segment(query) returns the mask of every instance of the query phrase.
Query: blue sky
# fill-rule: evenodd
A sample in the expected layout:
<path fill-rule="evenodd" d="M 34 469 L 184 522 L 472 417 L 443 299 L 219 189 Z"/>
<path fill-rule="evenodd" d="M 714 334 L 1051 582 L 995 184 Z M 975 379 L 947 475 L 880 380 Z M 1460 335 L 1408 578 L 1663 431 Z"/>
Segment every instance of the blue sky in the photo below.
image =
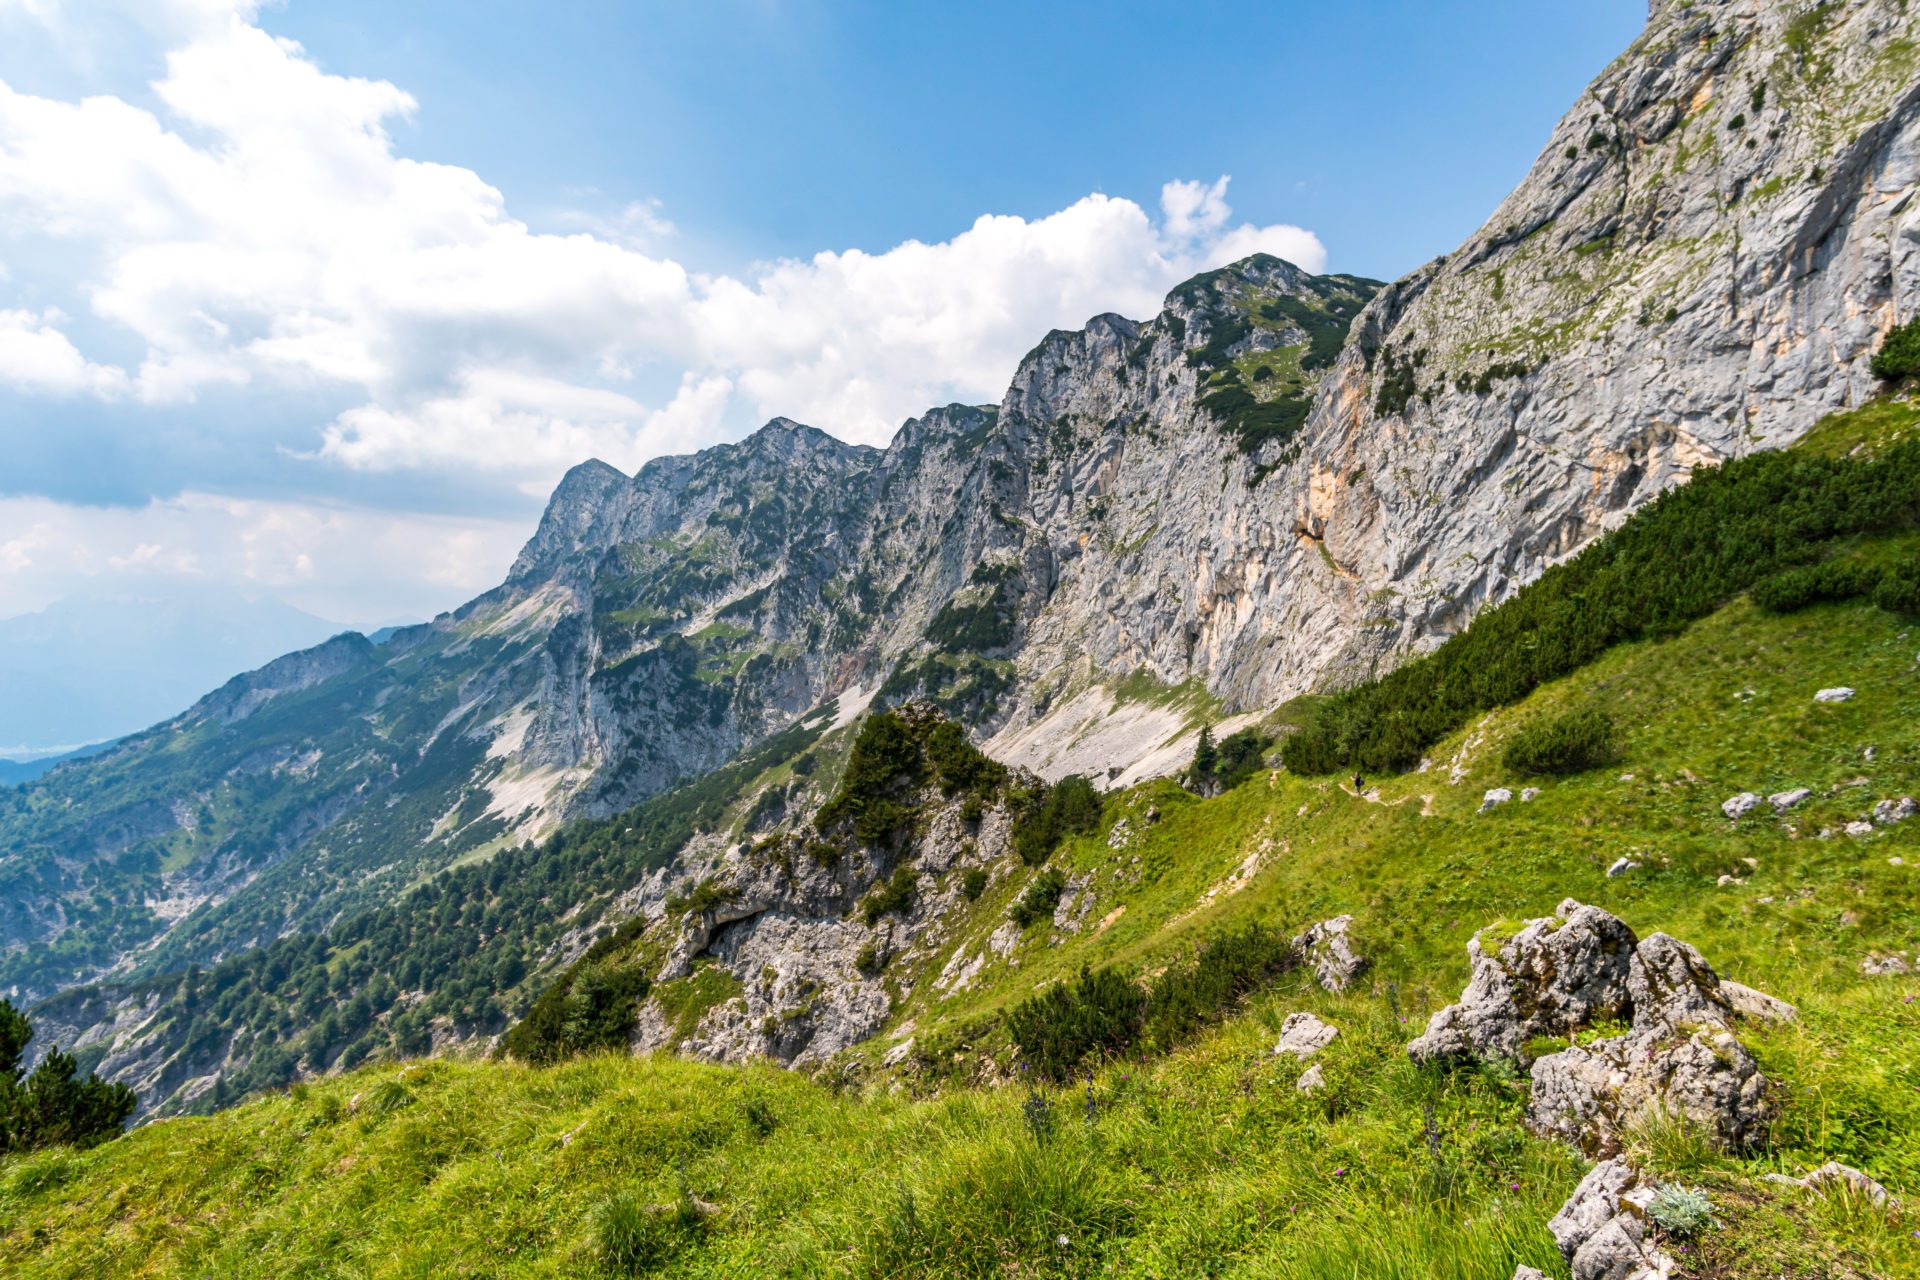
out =
<path fill-rule="evenodd" d="M 622 465 L 731 438 L 782 412 L 852 439 L 882 443 L 902 417 L 935 402 L 996 399 L 1019 355 L 1044 331 L 1108 309 L 1142 316 L 1182 276 L 1260 248 L 1324 269 L 1391 278 L 1456 245 L 1491 213 L 1584 84 L 1639 32 L 1640 0 L 1578 3 L 842 4 L 739 0 L 662 4 L 187 0 L 0 0 L 0 618 L 76 594 L 228 585 L 356 625 L 427 615 L 496 582 L 561 469 L 591 454 Z"/>

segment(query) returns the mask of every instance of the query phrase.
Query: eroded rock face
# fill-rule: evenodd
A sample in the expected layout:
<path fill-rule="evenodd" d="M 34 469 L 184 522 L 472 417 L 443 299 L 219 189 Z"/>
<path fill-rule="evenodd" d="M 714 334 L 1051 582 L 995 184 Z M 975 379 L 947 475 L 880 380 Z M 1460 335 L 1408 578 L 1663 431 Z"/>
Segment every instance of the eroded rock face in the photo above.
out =
<path fill-rule="evenodd" d="M 1776 1019 L 1794 1016 L 1792 1006 L 1744 986 L 1724 984 L 1696 948 L 1662 933 L 1639 940 L 1621 920 L 1602 910 L 1567 900 L 1553 917 L 1532 921 L 1494 950 L 1479 935 L 1468 945 L 1473 974 L 1460 1002 L 1436 1013 L 1408 1051 L 1418 1061 L 1505 1058 L 1532 1068 L 1529 1126 L 1593 1154 L 1610 1155 L 1620 1149 L 1623 1130 L 1635 1119 L 1656 1111 L 1683 1118 L 1725 1148 L 1745 1148 L 1761 1134 L 1769 1115 L 1768 1083 L 1732 1028 L 1741 1016 Z M 1626 1032 L 1580 1045 L 1571 1039 L 1611 1021 L 1628 1023 Z M 1568 1047 L 1534 1058 L 1532 1041 L 1565 1036 Z"/>
<path fill-rule="evenodd" d="M 1316 980 L 1323 989 L 1333 993 L 1345 992 L 1370 966 L 1370 961 L 1356 951 L 1350 937 L 1352 915 L 1343 915 L 1312 925 L 1293 942 L 1311 968 Z"/>
<path fill-rule="evenodd" d="M 1468 942 L 1471 977 L 1460 1001 L 1434 1014 L 1425 1032 L 1408 1046 L 1416 1061 L 1504 1057 L 1520 1061 L 1528 1041 L 1538 1036 L 1563 1035 L 1576 1029 L 1623 1016 L 1630 1002 L 1629 982 L 1635 938 L 1625 924 L 1604 911 L 1568 900 L 1562 903 L 1556 917 L 1529 921 L 1518 933 L 1494 946 L 1484 931 Z"/>
<path fill-rule="evenodd" d="M 1619 1153 L 1627 1124 L 1655 1110 L 1686 1121 L 1726 1149 L 1744 1149 L 1761 1136 L 1768 1116 L 1768 1084 L 1743 1044 L 1730 1031 L 1706 1030 L 1685 1034 L 1639 1033 L 1572 1047 L 1534 1061 L 1527 1122 L 1538 1135 L 1555 1137 L 1594 1156 Z"/>
<path fill-rule="evenodd" d="M 894 1011 L 884 970 L 892 961 L 926 954 L 947 940 L 948 920 L 964 913 L 961 873 L 972 868 L 991 870 L 1011 860 L 1009 814 L 994 806 L 972 823 L 961 818 L 961 801 L 941 799 L 936 788 L 921 797 L 930 814 L 922 831 L 897 847 L 847 849 L 828 864 L 809 856 L 801 840 L 727 848 L 688 880 L 708 881 L 724 895 L 719 902 L 681 917 L 657 980 L 673 982 L 706 963 L 723 968 L 739 991 L 701 1014 L 691 1033 L 643 1010 L 633 1047 L 638 1051 L 669 1047 L 695 1057 L 725 1061 L 768 1060 L 802 1066 L 818 1063 L 878 1032 Z M 860 904 L 902 864 L 912 869 L 913 889 L 906 907 L 867 922 Z M 987 957 L 959 955 L 934 982 L 954 990 L 976 976 Z M 642 914 L 657 915 L 664 909 L 656 902 L 640 907 Z"/>
<path fill-rule="evenodd" d="M 1667 1274 L 1674 1263 L 1651 1244 L 1647 1208 L 1655 1188 L 1645 1184 L 1623 1159 L 1609 1159 L 1592 1169 L 1548 1225 L 1576 1280 L 1640 1280 Z"/>

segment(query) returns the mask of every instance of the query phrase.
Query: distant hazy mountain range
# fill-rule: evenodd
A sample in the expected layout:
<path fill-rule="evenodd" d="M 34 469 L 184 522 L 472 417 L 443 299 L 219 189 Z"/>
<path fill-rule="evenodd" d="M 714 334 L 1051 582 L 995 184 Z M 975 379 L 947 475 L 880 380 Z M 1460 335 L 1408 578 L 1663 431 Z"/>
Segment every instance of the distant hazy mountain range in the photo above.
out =
<path fill-rule="evenodd" d="M 177 713 L 239 671 L 251 669 L 280 654 L 312 645 L 343 628 L 273 599 L 250 600 L 225 593 L 197 592 L 151 598 L 108 596 L 65 599 L 37 613 L 0 620 L 0 783 L 16 781 L 4 761 L 40 763 L 80 747 L 142 729 Z"/>

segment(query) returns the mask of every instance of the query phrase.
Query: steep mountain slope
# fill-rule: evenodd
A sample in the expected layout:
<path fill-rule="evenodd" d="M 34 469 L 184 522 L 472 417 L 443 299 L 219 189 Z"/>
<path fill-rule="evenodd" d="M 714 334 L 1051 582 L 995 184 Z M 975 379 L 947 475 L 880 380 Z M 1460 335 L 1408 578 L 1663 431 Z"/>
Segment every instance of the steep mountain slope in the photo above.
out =
<path fill-rule="evenodd" d="M 1896 0 L 1806 6 L 1717 0 L 1656 6 L 1644 36 L 1581 97 L 1519 189 L 1465 248 L 1384 289 L 1258 257 L 1183 284 L 1150 322 L 1103 316 L 1035 347 L 998 407 L 948 406 L 908 423 L 887 450 L 855 448 L 782 419 L 738 444 L 650 464 L 633 478 L 592 462 L 570 473 L 505 584 L 459 611 L 375 646 L 349 638 L 276 662 L 109 754 L 0 795 L 0 988 L 31 998 L 92 977 L 144 982 L 383 909 L 441 869 L 502 854 L 574 817 L 613 814 L 789 725 L 926 696 L 1015 763 L 1055 777 L 1069 767 L 1133 781 L 1182 757 L 1180 734 L 1203 712 L 1259 710 L 1427 649 L 1699 464 L 1794 440 L 1830 408 L 1862 400 L 1876 337 L 1911 309 L 1917 20 Z"/>
<path fill-rule="evenodd" d="M 1768 1181 L 1840 1159 L 1910 1200 L 1920 1184 L 1920 994 L 1912 974 L 1920 817 L 1845 832 L 1883 800 L 1920 790 L 1913 622 L 1858 600 L 1773 616 L 1740 599 L 1677 637 L 1633 644 L 1450 737 L 1435 754 L 1444 764 L 1353 792 L 1337 781 L 1263 771 L 1227 794 L 1203 801 L 1162 780 L 1109 797 L 1093 831 L 1067 839 L 1043 868 L 971 850 L 935 798 L 907 845 L 915 894 L 876 930 L 926 940 L 881 953 L 874 975 L 843 974 L 831 998 L 885 991 L 888 1027 L 819 1075 L 606 1054 L 537 1069 L 509 1062 L 415 1061 L 307 1083 L 202 1120 L 163 1120 L 91 1152 L 52 1151 L 0 1164 L 0 1266 L 24 1276 L 249 1275 L 347 1268 L 373 1275 L 1187 1275 L 1505 1280 L 1520 1263 L 1567 1275 L 1546 1223 L 1583 1173 L 1577 1153 L 1528 1133 L 1525 1081 L 1509 1070 L 1419 1068 L 1405 1049 L 1427 1016 L 1460 991 L 1469 936 L 1501 937 L 1572 896 L 1697 945 L 1718 972 L 1798 1005 L 1791 1022 L 1743 1024 L 1740 1035 L 1777 1089 L 1778 1108 L 1758 1148 L 1721 1154 L 1679 1123 L 1636 1130 L 1628 1150 L 1661 1179 L 1708 1192 L 1716 1222 L 1674 1245 L 1678 1277 L 1771 1280 L 1781 1275 L 1856 1279 L 1917 1275 L 1913 1210 Z M 1344 912 L 1371 971 L 1337 994 L 1300 968 L 1232 1006 L 1229 1019 L 1164 1053 L 1132 1051 L 1060 1087 L 1019 1071 L 1004 1014 L 1087 965 L 1119 964 L 1142 976 L 1187 970 L 1198 946 L 1254 923 L 1287 933 Z M 693 1052 L 716 1052 L 716 1032 L 756 1025 L 757 958 L 725 924 L 711 933 L 674 1007 Z M 1621 737 L 1609 766 L 1547 779 L 1516 774 L 1506 748 L 1532 725 L 1595 704 L 1613 710 Z M 1289 1019 L 1308 1012 L 1339 1031 L 1306 1062 L 1274 1048 Z M 1021 927 L 1009 911 L 1048 870 L 1064 871 L 1071 895 Z M 1727 820 L 1724 799 L 1802 789 L 1810 795 Z M 1845 546 L 1841 555 L 1913 555 L 1911 534 Z M 1842 683 L 1856 696 L 1822 704 L 1813 692 Z M 970 902 L 966 871 L 991 872 Z"/>

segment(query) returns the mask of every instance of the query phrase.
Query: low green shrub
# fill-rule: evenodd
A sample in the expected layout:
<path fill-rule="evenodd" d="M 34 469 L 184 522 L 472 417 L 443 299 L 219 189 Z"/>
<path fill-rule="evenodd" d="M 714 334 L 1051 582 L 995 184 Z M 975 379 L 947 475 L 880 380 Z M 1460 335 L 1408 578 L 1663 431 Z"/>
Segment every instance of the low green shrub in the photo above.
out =
<path fill-rule="evenodd" d="M 1265 754 L 1275 744 L 1273 737 L 1254 728 L 1241 729 L 1216 744 L 1209 726 L 1201 729 L 1193 759 L 1185 776 L 1184 785 L 1201 795 L 1213 795 L 1230 790 L 1265 767 Z"/>
<path fill-rule="evenodd" d="M 1891 329 L 1870 362 L 1871 371 L 1878 379 L 1893 380 L 1920 373 L 1920 316 Z"/>
<path fill-rule="evenodd" d="M 1299 964 L 1300 956 L 1288 937 L 1255 923 L 1240 930 L 1214 939 L 1203 946 L 1191 966 L 1169 968 L 1152 985 L 1145 1008 L 1143 1028 L 1146 1039 L 1160 1050 L 1169 1049 L 1204 1027 L 1224 1017 L 1242 997 L 1265 986 Z"/>
<path fill-rule="evenodd" d="M 1030 867 L 1043 864 L 1066 835 L 1090 832 L 1097 827 L 1102 815 L 1103 799 L 1087 777 L 1073 773 L 1053 785 L 1017 796 L 1017 813 L 1011 832 L 1016 854 Z"/>
<path fill-rule="evenodd" d="M 989 872 L 979 868 L 969 868 L 962 875 L 962 895 L 969 902 L 977 901 L 982 895 L 989 881 Z"/>
<path fill-rule="evenodd" d="M 1886 570 L 1872 592 L 1871 599 L 1875 606 L 1894 613 L 1920 617 L 1920 556 L 1911 556 L 1902 563 Z"/>
<path fill-rule="evenodd" d="M 1615 727 L 1612 719 L 1604 710 L 1588 707 L 1529 722 L 1509 741 L 1502 760 L 1508 769 L 1532 775 L 1569 775 L 1604 766 L 1617 756 Z"/>
<path fill-rule="evenodd" d="M 950 720 L 942 720 L 928 732 L 925 743 L 926 757 L 944 794 L 950 797 L 964 792 L 968 793 L 968 803 L 978 805 L 981 798 L 992 794 L 1007 779 L 1007 768 L 972 745 L 961 726 Z"/>
<path fill-rule="evenodd" d="M 1044 1077 L 1064 1081 L 1088 1056 L 1118 1056 L 1139 1041 L 1147 996 L 1127 973 L 1109 966 L 1094 970 L 1083 967 L 1076 980 L 1059 983 L 1022 1002 L 1007 1014 L 1007 1027 L 1027 1066 Z"/>
<path fill-rule="evenodd" d="M 1658 1188 L 1648 1206 L 1648 1215 L 1666 1234 L 1683 1239 L 1693 1237 L 1705 1230 L 1713 1222 L 1713 1202 L 1705 1191 L 1667 1183 Z"/>
<path fill-rule="evenodd" d="M 895 867 L 889 879 L 870 893 L 861 904 L 862 919 L 869 926 L 873 926 L 884 916 L 891 913 L 905 914 L 912 905 L 915 889 L 915 873 L 911 864 L 903 861 Z"/>
<path fill-rule="evenodd" d="M 1007 1015 L 1007 1026 L 1028 1065 L 1050 1079 L 1063 1080 L 1089 1055 L 1116 1056 L 1145 1043 L 1164 1052 L 1229 1014 L 1238 1001 L 1296 967 L 1301 957 L 1287 937 L 1255 923 L 1206 942 L 1191 964 L 1170 966 L 1144 991 L 1130 976 L 1117 969 L 1082 970 L 1078 981 L 1058 984 L 1026 1000 Z"/>
<path fill-rule="evenodd" d="M 1055 868 L 1049 868 L 1036 876 L 1010 910 L 1012 920 L 1023 929 L 1042 919 L 1051 917 L 1065 891 L 1066 883 L 1064 874 Z"/>
<path fill-rule="evenodd" d="M 649 994 L 650 983 L 644 972 L 588 961 L 569 969 L 537 999 L 529 1011 L 503 1038 L 502 1049 L 517 1059 L 533 1064 L 547 1064 L 594 1051 L 624 1048 L 630 1037 L 639 1002 Z"/>
<path fill-rule="evenodd" d="M 1870 566 L 1851 559 L 1836 559 L 1817 564 L 1787 569 L 1758 584 L 1750 594 L 1755 604 L 1769 613 L 1782 614 L 1794 612 L 1820 602 L 1850 599 L 1869 593 L 1880 579 L 1880 573 Z"/>
<path fill-rule="evenodd" d="M 881 711 L 868 716 L 856 738 L 837 792 L 816 814 L 815 826 L 824 832 L 844 820 L 850 820 L 855 835 L 865 843 L 879 843 L 912 822 L 913 808 L 900 797 L 924 781 L 926 766 L 920 744 L 907 721 L 894 711 Z"/>

